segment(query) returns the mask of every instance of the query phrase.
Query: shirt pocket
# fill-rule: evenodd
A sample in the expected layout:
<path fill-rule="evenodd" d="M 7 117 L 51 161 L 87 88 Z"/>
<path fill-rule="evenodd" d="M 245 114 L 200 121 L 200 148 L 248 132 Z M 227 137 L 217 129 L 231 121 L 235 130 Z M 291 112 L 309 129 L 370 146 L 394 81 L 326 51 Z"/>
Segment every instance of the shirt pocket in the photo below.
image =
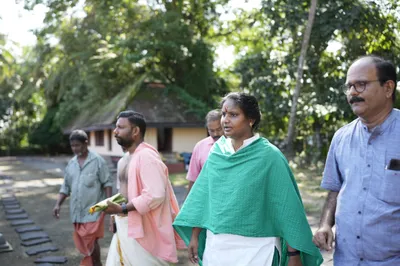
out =
<path fill-rule="evenodd" d="M 389 203 L 400 204 L 400 171 L 390 170 L 385 168 L 388 166 L 391 159 L 400 159 L 400 154 L 396 153 L 395 154 L 387 153 L 385 157 L 385 166 L 384 175 L 381 186 L 380 194 L 380 198 L 384 201 Z"/>
<path fill-rule="evenodd" d="M 83 175 L 82 176 L 83 182 L 86 187 L 93 187 L 95 184 L 97 180 L 97 175 L 94 173 L 88 173 Z"/>

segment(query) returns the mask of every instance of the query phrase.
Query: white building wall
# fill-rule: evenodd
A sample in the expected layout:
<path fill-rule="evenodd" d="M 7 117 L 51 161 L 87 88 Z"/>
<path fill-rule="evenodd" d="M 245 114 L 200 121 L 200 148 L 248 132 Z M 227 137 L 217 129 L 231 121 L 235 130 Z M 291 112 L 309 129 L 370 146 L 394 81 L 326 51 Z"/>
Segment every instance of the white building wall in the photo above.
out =
<path fill-rule="evenodd" d="M 146 131 L 145 137 L 144 141 L 151 145 L 157 149 L 158 149 L 157 138 L 157 129 L 155 128 L 147 128 Z"/>
<path fill-rule="evenodd" d="M 175 152 L 181 153 L 182 152 L 192 152 L 194 147 L 197 142 L 206 137 L 207 137 L 207 130 L 204 128 L 173 128 L 172 139 L 172 151 Z"/>
<path fill-rule="evenodd" d="M 96 152 L 101 155 L 108 156 L 122 156 L 123 152 L 121 147 L 116 140 L 113 134 L 112 129 L 111 131 L 107 129 L 108 130 L 104 130 L 104 146 L 96 146 L 95 132 L 93 131 L 90 132 L 90 142 L 89 149 L 90 149 Z M 145 141 L 156 148 L 157 148 L 157 132 L 156 128 L 147 128 L 146 130 Z M 109 137 L 111 133 L 111 150 L 109 147 Z"/>

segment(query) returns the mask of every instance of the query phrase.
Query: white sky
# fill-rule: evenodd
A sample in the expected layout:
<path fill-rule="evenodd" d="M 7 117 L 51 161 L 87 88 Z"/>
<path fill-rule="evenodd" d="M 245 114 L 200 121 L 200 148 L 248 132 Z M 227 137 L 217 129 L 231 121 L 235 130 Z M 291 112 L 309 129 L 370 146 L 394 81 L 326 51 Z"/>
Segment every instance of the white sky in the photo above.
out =
<path fill-rule="evenodd" d="M 39 28 L 43 25 L 43 21 L 45 13 L 47 8 L 42 5 L 37 5 L 33 11 L 28 11 L 24 10 L 24 6 L 23 1 L 19 1 L 18 5 L 15 0 L 1 0 L 0 15 L 1 18 L 0 23 L 0 33 L 7 35 L 9 40 L 16 42 L 24 46 L 27 45 L 32 45 L 36 43 L 36 38 L 30 30 Z"/>
<path fill-rule="evenodd" d="M 24 46 L 33 45 L 36 43 L 36 38 L 32 31 L 32 30 L 40 28 L 43 26 L 43 20 L 48 7 L 41 5 L 36 5 L 33 11 L 29 11 L 25 10 L 23 0 L 1 0 L 0 11 L 0 33 L 6 35 L 8 40 Z M 225 68 L 231 66 L 235 59 L 233 46 L 221 46 L 223 45 L 217 47 L 216 51 L 217 55 L 216 66 Z M 248 10 L 254 8 L 259 8 L 261 5 L 261 0 L 231 0 L 229 7 L 232 8 L 242 8 Z M 231 20 L 235 18 L 231 12 L 221 15 L 221 19 L 226 20 Z M 13 45 L 8 45 L 8 48 L 12 49 L 17 56 L 22 52 Z"/>
<path fill-rule="evenodd" d="M 236 58 L 234 53 L 235 49 L 233 45 L 220 45 L 216 47 L 216 53 L 217 57 L 216 59 L 215 66 L 223 68 L 228 68 L 232 65 Z M 256 8 L 261 8 L 261 0 L 231 0 L 229 4 L 228 9 L 233 9 L 242 8 L 246 10 L 250 10 Z M 228 11 L 228 13 L 222 15 L 219 19 L 229 21 L 235 19 L 235 15 L 231 12 Z M 223 10 L 217 10 L 221 12 Z"/>

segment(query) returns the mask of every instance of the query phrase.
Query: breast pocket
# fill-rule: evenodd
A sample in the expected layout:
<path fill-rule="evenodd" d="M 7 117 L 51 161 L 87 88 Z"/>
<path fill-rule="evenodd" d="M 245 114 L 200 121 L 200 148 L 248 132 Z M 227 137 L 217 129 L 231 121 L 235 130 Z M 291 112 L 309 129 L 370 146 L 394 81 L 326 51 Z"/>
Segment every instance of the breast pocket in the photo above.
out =
<path fill-rule="evenodd" d="M 400 204 L 400 171 L 386 169 L 391 159 L 400 159 L 400 154 L 396 153 L 395 154 L 391 154 L 387 153 L 385 157 L 385 164 L 384 177 L 382 181 L 380 194 L 381 192 L 380 198 L 384 201 L 389 203 Z"/>
<path fill-rule="evenodd" d="M 94 173 L 90 173 L 82 175 L 82 177 L 81 177 L 83 180 L 84 185 L 88 187 L 92 187 L 96 184 L 97 180 L 97 175 Z"/>

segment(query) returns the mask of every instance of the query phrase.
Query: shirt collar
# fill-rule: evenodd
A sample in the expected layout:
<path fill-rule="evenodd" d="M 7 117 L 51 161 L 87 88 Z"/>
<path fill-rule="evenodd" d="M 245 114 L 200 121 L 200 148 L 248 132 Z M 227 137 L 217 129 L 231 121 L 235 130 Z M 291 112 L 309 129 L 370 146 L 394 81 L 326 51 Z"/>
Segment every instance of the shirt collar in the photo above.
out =
<path fill-rule="evenodd" d="M 216 141 L 214 141 L 214 140 L 210 135 L 208 138 L 208 143 L 210 146 L 214 144 Z"/>
<path fill-rule="evenodd" d="M 254 136 L 243 141 L 243 145 L 239 148 L 243 148 L 249 145 L 256 140 L 260 138 L 259 134 L 257 132 Z"/>
<path fill-rule="evenodd" d="M 94 154 L 88 149 L 88 155 L 82 167 L 82 168 L 89 162 L 94 158 Z M 79 166 L 78 157 L 76 154 L 73 159 L 73 161 L 75 161 Z"/>
<path fill-rule="evenodd" d="M 384 121 L 383 123 L 373 128 L 370 132 L 371 134 L 375 135 L 379 135 L 381 134 L 389 128 L 389 127 L 396 118 L 397 113 L 394 108 L 392 110 Z M 368 127 L 361 122 L 361 120 L 360 120 L 362 127 L 367 133 L 368 131 Z"/>

